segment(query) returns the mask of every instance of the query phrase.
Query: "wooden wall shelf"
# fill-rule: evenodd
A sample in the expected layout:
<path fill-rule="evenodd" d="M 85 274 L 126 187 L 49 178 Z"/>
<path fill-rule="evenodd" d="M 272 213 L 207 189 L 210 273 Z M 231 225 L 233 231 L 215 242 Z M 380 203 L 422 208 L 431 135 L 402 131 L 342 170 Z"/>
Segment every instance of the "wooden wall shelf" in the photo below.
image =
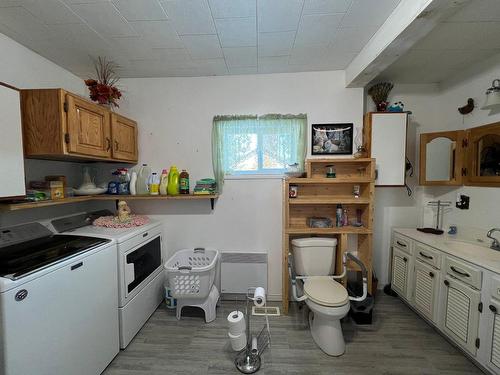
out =
<path fill-rule="evenodd" d="M 375 174 L 375 160 L 370 158 L 358 159 L 306 159 L 306 178 L 290 178 L 285 180 L 283 184 L 283 269 L 282 279 L 283 285 L 282 296 L 284 313 L 288 313 L 289 301 L 288 255 L 291 250 L 291 240 L 298 237 L 319 236 L 335 237 L 338 241 L 335 265 L 336 274 L 341 273 L 343 255 L 347 251 L 357 250 L 357 254 L 368 270 L 368 289 L 372 294 L 372 251 L 374 186 Z M 326 228 L 311 228 L 307 225 L 309 217 L 321 216 L 328 217 L 335 221 L 336 204 L 341 204 L 347 211 L 350 219 L 354 218 L 357 210 L 361 210 L 361 217 L 362 227 L 349 226 Z M 335 165 L 337 178 L 326 178 L 326 170 L 331 164 Z M 289 185 L 298 185 L 298 194 L 296 198 L 289 198 Z M 352 244 L 348 236 L 357 236 L 357 249 L 348 248 L 348 243 Z M 354 185 L 359 185 L 359 197 L 355 198 L 353 194 Z M 349 264 L 348 269 L 358 270 L 354 264 Z"/>
<path fill-rule="evenodd" d="M 214 209 L 215 201 L 219 196 L 219 194 L 203 195 L 192 195 L 164 196 L 138 195 L 106 195 L 84 196 L 77 196 L 54 200 L 50 200 L 34 202 L 28 202 L 8 203 L 0 202 L 0 211 L 14 211 L 26 209 L 40 208 L 45 207 L 89 201 L 111 201 L 124 200 L 128 201 L 133 200 L 210 200 L 212 209 Z"/>

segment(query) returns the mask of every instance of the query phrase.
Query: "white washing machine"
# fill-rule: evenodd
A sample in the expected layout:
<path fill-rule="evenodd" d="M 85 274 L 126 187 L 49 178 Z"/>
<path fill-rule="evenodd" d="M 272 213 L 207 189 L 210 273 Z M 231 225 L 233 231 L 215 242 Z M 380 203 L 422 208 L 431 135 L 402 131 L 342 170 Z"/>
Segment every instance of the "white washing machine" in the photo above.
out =
<path fill-rule="evenodd" d="M 131 228 L 106 228 L 89 225 L 95 217 L 111 214 L 110 212 L 101 211 L 89 214 L 68 217 L 52 221 L 52 224 L 57 231 L 66 234 L 87 236 L 114 240 L 117 246 L 118 262 L 118 304 L 120 343 L 120 348 L 124 349 L 130 342 L 153 313 L 164 298 L 164 279 L 161 222 L 151 222 L 143 226 Z"/>

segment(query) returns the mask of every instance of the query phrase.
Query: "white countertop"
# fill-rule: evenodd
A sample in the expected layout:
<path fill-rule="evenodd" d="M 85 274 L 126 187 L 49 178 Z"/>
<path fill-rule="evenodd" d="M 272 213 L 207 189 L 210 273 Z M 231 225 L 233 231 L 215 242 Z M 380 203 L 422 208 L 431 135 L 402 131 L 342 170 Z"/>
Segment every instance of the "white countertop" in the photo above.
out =
<path fill-rule="evenodd" d="M 394 228 L 393 231 L 437 249 L 446 253 L 474 264 L 494 272 L 500 274 L 500 251 L 493 250 L 489 248 L 490 242 L 484 243 L 479 243 L 475 244 L 473 240 L 469 240 L 445 233 L 441 235 L 428 234 L 418 231 L 414 228 Z M 464 243 L 470 243 L 470 248 L 456 247 L 449 243 L 453 241 Z"/>

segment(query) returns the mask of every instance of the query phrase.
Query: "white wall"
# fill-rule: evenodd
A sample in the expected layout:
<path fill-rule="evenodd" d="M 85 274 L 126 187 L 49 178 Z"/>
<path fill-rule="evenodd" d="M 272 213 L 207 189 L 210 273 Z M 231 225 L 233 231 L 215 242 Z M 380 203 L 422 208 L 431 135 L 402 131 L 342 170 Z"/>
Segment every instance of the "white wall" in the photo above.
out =
<path fill-rule="evenodd" d="M 157 171 L 174 164 L 189 171 L 192 183 L 199 178 L 213 176 L 211 160 L 211 128 L 214 115 L 229 114 L 307 113 L 309 123 L 334 122 L 354 122 L 356 126 L 362 126 L 363 104 L 363 89 L 344 89 L 344 72 L 330 72 L 184 78 L 124 79 L 121 84 L 125 91 L 122 110 L 135 118 L 139 123 L 140 162 L 148 163 Z M 269 292 L 274 299 L 281 298 L 281 261 L 282 199 L 280 179 L 226 180 L 223 193 L 216 204 L 215 210 L 211 212 L 208 202 L 133 203 L 133 208 L 144 213 L 153 214 L 165 223 L 168 235 L 167 242 L 169 253 L 187 246 L 212 246 L 224 251 L 267 251 L 269 258 Z"/>

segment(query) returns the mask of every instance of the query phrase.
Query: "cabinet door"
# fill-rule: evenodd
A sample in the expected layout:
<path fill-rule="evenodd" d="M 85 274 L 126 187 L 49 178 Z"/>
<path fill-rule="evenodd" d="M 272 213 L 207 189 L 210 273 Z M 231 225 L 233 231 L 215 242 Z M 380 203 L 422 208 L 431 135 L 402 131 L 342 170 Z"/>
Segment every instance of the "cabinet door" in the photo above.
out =
<path fill-rule="evenodd" d="M 109 110 L 72 95 L 66 96 L 68 114 L 67 123 L 68 134 L 66 140 L 68 147 L 68 152 L 82 155 L 106 158 L 111 156 L 110 117 Z"/>
<path fill-rule="evenodd" d="M 0 159 L 0 169 L 3 176 L 0 186 L 0 197 L 24 196 L 26 194 L 25 189 L 24 161 L 23 152 L 23 147 L 21 131 L 21 122 L 20 95 L 18 91 L 0 84 L 0 130 L 3 134 L 0 138 L 0 148 L 2 155 Z"/>
<path fill-rule="evenodd" d="M 393 248 L 392 271 L 392 279 L 391 286 L 394 291 L 401 297 L 409 300 L 408 292 L 408 288 L 410 276 L 410 266 L 411 260 L 409 256 L 403 252 L 396 248 Z"/>
<path fill-rule="evenodd" d="M 470 129 L 468 131 L 467 167 L 466 173 L 467 175 L 467 185 L 488 186 L 500 186 L 500 123 L 492 124 Z"/>
<path fill-rule="evenodd" d="M 111 116 L 111 131 L 113 146 L 112 158 L 121 160 L 137 162 L 138 156 L 137 133 L 137 123 L 134 121 L 114 113 Z"/>
<path fill-rule="evenodd" d="M 488 352 L 489 354 L 488 365 L 492 368 L 498 373 L 500 372 L 500 305 L 497 301 L 491 300 L 489 304 L 489 309 L 485 312 L 491 316 L 488 319 L 490 325 L 490 329 L 489 331 L 491 335 L 487 338 L 489 342 L 487 344 L 490 350 Z"/>
<path fill-rule="evenodd" d="M 432 321 L 436 322 L 437 305 L 439 288 L 439 272 L 432 267 L 425 264 L 417 260 L 415 263 L 415 286 L 414 290 L 415 294 L 414 303 L 415 308 L 427 318 Z"/>
<path fill-rule="evenodd" d="M 457 280 L 445 275 L 443 283 L 444 308 L 443 311 L 443 328 L 445 333 L 466 350 L 473 355 L 476 355 L 476 341 L 478 336 L 480 292 L 469 287 Z"/>

